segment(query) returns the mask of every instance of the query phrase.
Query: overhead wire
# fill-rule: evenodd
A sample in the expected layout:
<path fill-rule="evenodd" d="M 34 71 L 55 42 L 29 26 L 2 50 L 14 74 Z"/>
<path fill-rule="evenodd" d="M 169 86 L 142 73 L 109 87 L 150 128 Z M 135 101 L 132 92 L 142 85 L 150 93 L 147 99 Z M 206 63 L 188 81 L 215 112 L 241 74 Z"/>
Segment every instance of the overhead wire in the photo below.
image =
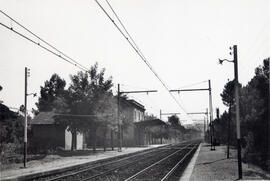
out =
<path fill-rule="evenodd" d="M 186 85 L 180 87 L 178 88 L 183 88 L 190 87 L 201 84 L 209 81 L 207 80 L 199 82 L 197 82 L 192 84 Z"/>
<path fill-rule="evenodd" d="M 257 61 L 256 60 L 254 57 L 257 53 L 258 55 L 258 49 L 260 49 L 261 48 L 263 44 L 262 41 L 260 44 L 259 39 L 260 35 L 264 32 L 268 24 L 266 23 L 269 21 L 266 21 L 258 32 L 253 41 L 250 45 L 243 57 L 243 61 L 248 62 L 249 62 L 249 65 Z M 243 69 L 243 72 L 245 72 L 244 76 L 245 75 L 246 75 L 248 71 L 245 70 L 249 67 L 247 66 L 246 65 Z M 257 46 L 255 50 L 254 45 L 258 45 Z M 252 60 L 251 61 L 251 62 L 248 61 Z M 251 51 L 252 50 L 254 51 Z"/>
<path fill-rule="evenodd" d="M 185 112 L 187 116 L 191 118 L 187 113 L 187 112 L 185 109 L 179 102 L 175 97 L 170 91 L 170 90 L 163 80 L 162 80 L 156 72 L 152 67 L 150 63 L 147 60 L 138 47 L 134 40 L 130 35 L 120 19 L 117 15 L 110 4 L 109 4 L 107 0 L 106 1 L 109 5 L 110 8 L 113 12 L 117 18 L 119 20 L 120 20 L 120 23 L 122 26 L 127 35 L 127 37 L 121 28 L 117 25 L 113 19 L 104 8 L 98 1 L 99 0 L 95 0 L 95 1 L 101 9 L 114 25 L 121 34 L 127 41 L 131 46 L 133 49 L 139 56 L 147 66 L 152 72 L 155 76 L 161 83 L 166 90 L 167 90 L 170 95 L 181 109 Z"/>
<path fill-rule="evenodd" d="M 0 9 L 0 13 L 1 13 L 8 18 L 13 22 L 15 23 L 32 35 L 42 42 L 44 43 L 51 48 L 56 51 L 54 52 L 48 48 L 42 45 L 38 42 L 33 40 L 25 35 L 22 34 L 15 30 L 14 29 L 11 22 L 11 26 L 9 28 L 8 26 L 1 23 L 1 25 L 19 35 L 35 44 L 61 58 L 71 64 L 72 64 L 77 67 L 84 71 L 88 71 L 88 68 L 87 68 L 81 64 L 80 63 L 69 56 L 62 51 L 61 51 L 54 46 L 49 43 L 39 36 L 24 26 L 16 20 L 1 10 Z M 59 53 L 57 54 L 56 52 L 57 52 Z"/>
<path fill-rule="evenodd" d="M 156 111 L 160 111 L 161 109 L 159 105 L 158 107 L 158 105 L 149 95 L 147 97 L 150 101 L 152 105 L 153 103 L 153 106 L 156 106 L 152 108 L 156 110 Z"/>
<path fill-rule="evenodd" d="M 47 51 L 62 59 L 71 64 L 81 69 L 81 70 L 88 71 L 84 69 L 78 66 L 76 66 L 78 65 L 70 61 L 66 58 L 55 52 L 42 45 L 23 34 L 13 29 L 13 28 L 6 25 L 0 22 L 0 25 L 10 30 L 20 36 L 33 43 L 37 45 Z"/>
<path fill-rule="evenodd" d="M 136 43 L 133 38 L 127 30 L 123 23 L 117 14 L 114 10 L 112 6 L 111 5 L 108 0 L 106 0 L 107 3 L 113 13 L 119 22 L 126 33 L 134 45 L 137 49 L 138 51 L 146 61 L 147 61 L 144 55 L 141 51 L 137 44 Z"/>

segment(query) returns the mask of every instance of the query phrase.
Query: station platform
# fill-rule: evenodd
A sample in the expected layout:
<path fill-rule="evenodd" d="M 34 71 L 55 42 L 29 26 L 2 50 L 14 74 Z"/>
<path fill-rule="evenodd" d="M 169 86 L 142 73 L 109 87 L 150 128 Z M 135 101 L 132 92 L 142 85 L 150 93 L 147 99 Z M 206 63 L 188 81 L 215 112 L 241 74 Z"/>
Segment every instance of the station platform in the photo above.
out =
<path fill-rule="evenodd" d="M 185 170 L 180 180 L 201 181 L 226 180 L 238 180 L 238 170 L 237 153 L 235 149 L 230 150 L 231 154 L 229 159 L 227 159 L 226 152 L 226 146 L 215 146 L 215 150 L 211 151 L 210 145 L 206 143 L 202 143 L 197 150 L 188 166 Z M 248 164 L 242 163 L 243 177 L 241 180 L 270 180 L 270 174 L 256 166 Z"/>

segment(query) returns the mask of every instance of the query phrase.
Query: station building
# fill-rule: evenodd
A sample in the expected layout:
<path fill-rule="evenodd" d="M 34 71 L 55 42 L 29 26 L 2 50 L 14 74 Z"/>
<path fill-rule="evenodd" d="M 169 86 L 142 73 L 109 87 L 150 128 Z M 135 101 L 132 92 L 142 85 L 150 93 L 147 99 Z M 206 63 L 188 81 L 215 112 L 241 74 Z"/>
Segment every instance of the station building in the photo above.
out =
<path fill-rule="evenodd" d="M 123 147 L 142 146 L 153 144 L 160 144 L 164 138 L 156 135 L 167 124 L 162 121 L 158 119 L 149 120 L 145 120 L 145 107 L 141 104 L 133 99 L 121 98 L 120 101 L 120 118 L 122 133 L 121 137 L 123 145 Z M 30 121 L 32 135 L 30 139 L 33 145 L 37 147 L 54 148 L 60 147 L 69 150 L 71 149 L 72 135 L 70 131 L 64 126 L 60 124 L 55 121 L 55 117 L 57 114 L 53 111 L 48 112 L 41 112 Z M 114 126 L 108 126 L 104 128 L 103 126 L 98 127 L 94 134 L 91 132 L 83 134 L 81 133 L 77 133 L 76 138 L 76 149 L 78 150 L 93 147 L 98 148 L 111 148 L 118 147 L 118 127 L 116 123 Z"/>
<path fill-rule="evenodd" d="M 69 132 L 67 128 L 60 124 L 57 124 L 54 117 L 57 115 L 52 111 L 48 112 L 41 112 L 30 121 L 31 131 L 32 131 L 32 135 L 30 139 L 32 143 L 33 144 L 37 147 L 44 148 L 52 148 L 61 147 L 67 150 L 71 150 L 71 145 L 72 135 L 70 131 Z M 84 141 L 84 135 L 78 132 L 77 137 L 77 141 L 76 146 L 78 150 L 83 149 Z"/>

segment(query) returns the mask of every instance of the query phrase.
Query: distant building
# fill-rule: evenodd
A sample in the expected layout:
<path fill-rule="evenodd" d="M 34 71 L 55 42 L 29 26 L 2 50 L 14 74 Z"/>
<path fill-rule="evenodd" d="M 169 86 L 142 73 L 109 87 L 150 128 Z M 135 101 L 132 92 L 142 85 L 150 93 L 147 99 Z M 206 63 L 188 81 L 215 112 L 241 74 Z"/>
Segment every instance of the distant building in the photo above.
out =
<path fill-rule="evenodd" d="M 139 145 L 139 140 L 138 142 L 137 137 L 135 131 L 136 126 L 137 125 L 133 124 L 144 120 L 145 109 L 143 105 L 134 100 L 130 100 L 121 97 L 120 102 L 120 121 L 122 125 L 122 146 L 127 147 Z M 118 128 L 117 123 L 114 127 L 110 127 L 106 130 L 106 134 L 104 131 L 102 127 L 98 127 L 96 131 L 96 138 L 90 131 L 86 137 L 86 142 L 88 147 L 89 147 L 94 144 L 99 148 L 104 146 L 104 144 L 108 147 L 114 147 L 114 148 L 119 146 L 118 133 Z M 96 143 L 94 143 L 94 139 L 96 139 Z"/>
<path fill-rule="evenodd" d="M 122 99 L 120 102 L 120 112 L 124 117 L 130 119 L 128 120 L 134 123 L 137 122 L 144 120 L 145 108 L 143 105 L 132 99 L 130 100 Z"/>
<path fill-rule="evenodd" d="M 132 146 L 139 145 L 139 141 L 137 139 L 138 137 L 136 136 L 135 129 L 136 127 L 134 123 L 136 123 L 144 120 L 145 111 L 145 107 L 143 105 L 132 99 L 130 100 L 125 99 L 121 99 L 120 104 L 120 108 L 121 118 L 120 118 L 124 124 L 123 128 L 122 129 L 123 135 L 122 133 L 123 146 Z"/>
<path fill-rule="evenodd" d="M 52 111 L 50 112 L 41 112 L 30 121 L 31 128 L 32 132 L 31 142 L 36 145 L 35 146 L 35 147 L 46 148 L 50 149 L 51 148 L 61 147 L 67 150 L 71 149 L 71 142 L 72 136 L 71 132 L 66 129 L 68 128 L 64 126 L 56 123 L 54 117 L 56 114 Z M 78 133 L 77 136 L 77 145 L 76 145 L 78 150 L 83 149 L 84 138 L 83 134 Z"/>
<path fill-rule="evenodd" d="M 122 99 L 120 103 L 120 107 L 121 111 L 120 111 L 124 121 L 123 136 L 122 138 L 123 142 L 123 146 L 140 146 L 152 144 L 163 144 L 166 138 L 167 141 L 165 129 L 167 125 L 162 120 L 158 119 L 145 120 L 145 107 L 141 104 L 134 100 L 130 100 Z"/>
<path fill-rule="evenodd" d="M 135 130 L 136 140 L 138 140 L 138 145 L 160 144 L 163 144 L 168 139 L 166 135 L 167 135 L 167 131 L 166 128 L 167 124 L 161 120 L 159 119 L 152 119 L 148 120 L 145 120 L 140 122 L 136 122 L 135 124 L 136 128 Z"/>

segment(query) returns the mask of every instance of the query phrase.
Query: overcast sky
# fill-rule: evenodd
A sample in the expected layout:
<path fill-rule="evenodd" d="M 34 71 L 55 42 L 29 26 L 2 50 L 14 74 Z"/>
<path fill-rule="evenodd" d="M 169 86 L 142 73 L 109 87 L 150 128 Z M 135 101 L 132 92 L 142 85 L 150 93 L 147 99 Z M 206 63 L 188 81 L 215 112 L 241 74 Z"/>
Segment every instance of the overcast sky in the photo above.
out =
<path fill-rule="evenodd" d="M 254 74 L 254 69 L 266 58 L 270 56 L 270 0 L 264 0 L 116 0 L 109 0 L 111 4 L 127 28 L 154 69 L 170 89 L 183 88 L 208 88 L 207 80 L 211 79 L 213 98 L 213 108 L 219 107 L 222 113 L 226 108 L 222 103 L 220 95 L 226 82 L 233 79 L 233 63 L 218 64 L 218 58 L 224 58 L 231 59 L 229 47 L 233 45 L 238 45 L 239 70 L 239 81 L 245 85 Z M 121 84 L 121 90 L 133 90 L 156 89 L 159 93 L 143 94 L 130 94 L 129 97 L 136 100 L 145 105 L 147 112 L 152 113 L 158 116 L 160 108 L 164 112 L 181 112 L 180 120 L 191 120 L 172 98 L 155 76 L 113 25 L 98 6 L 94 0 L 83 0 L 79 1 L 71 0 L 0 0 L 0 9 L 35 33 L 88 68 L 97 61 L 100 68 L 106 68 L 106 76 L 112 76 L 116 91 L 117 82 Z M 69 75 L 75 73 L 80 70 L 19 36 L 0 25 L 0 84 L 4 88 L 0 93 L 0 100 L 3 100 L 5 105 L 12 107 L 18 107 L 24 103 L 24 67 L 30 68 L 30 72 L 28 91 L 39 93 L 41 85 L 50 78 L 53 73 L 57 73 L 70 84 Z M 177 99 L 187 112 L 205 111 L 208 106 L 208 92 L 186 92 L 181 94 L 173 93 Z M 0 13 L 0 22 L 12 27 L 16 30 L 32 38 L 37 40 L 3 15 Z M 33 108 L 38 99 L 28 96 L 29 109 Z M 99 0 L 108 12 L 113 16 L 105 0 Z M 203 116 L 192 116 L 193 119 L 203 119 Z M 202 83 L 192 86 L 187 86 L 198 82 Z"/>

